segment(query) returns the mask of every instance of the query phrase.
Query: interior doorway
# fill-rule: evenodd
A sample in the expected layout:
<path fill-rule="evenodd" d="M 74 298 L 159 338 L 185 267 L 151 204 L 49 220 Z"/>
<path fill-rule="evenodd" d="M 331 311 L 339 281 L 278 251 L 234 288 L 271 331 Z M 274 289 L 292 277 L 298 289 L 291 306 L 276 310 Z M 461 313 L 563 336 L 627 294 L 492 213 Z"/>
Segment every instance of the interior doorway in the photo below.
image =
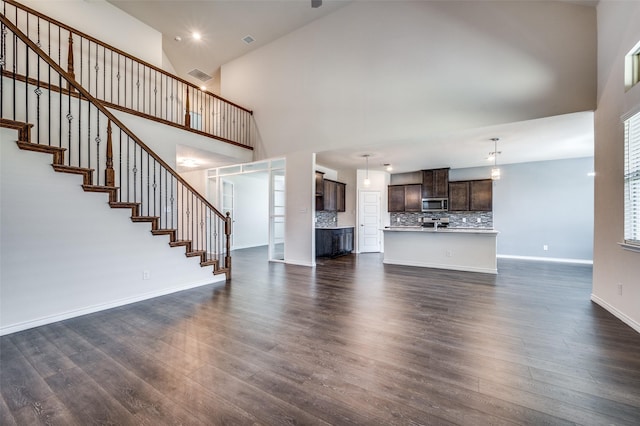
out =
<path fill-rule="evenodd" d="M 381 196 L 379 191 L 359 191 L 359 219 L 358 248 L 359 252 L 380 252 L 381 247 L 380 236 L 380 212 Z"/>
<path fill-rule="evenodd" d="M 220 206 L 222 213 L 230 212 L 233 223 L 231 240 L 232 250 L 263 246 L 268 246 L 269 260 L 283 262 L 285 246 L 284 234 L 285 224 L 285 159 L 275 159 L 216 168 L 207 170 L 207 197 L 214 206 Z"/>

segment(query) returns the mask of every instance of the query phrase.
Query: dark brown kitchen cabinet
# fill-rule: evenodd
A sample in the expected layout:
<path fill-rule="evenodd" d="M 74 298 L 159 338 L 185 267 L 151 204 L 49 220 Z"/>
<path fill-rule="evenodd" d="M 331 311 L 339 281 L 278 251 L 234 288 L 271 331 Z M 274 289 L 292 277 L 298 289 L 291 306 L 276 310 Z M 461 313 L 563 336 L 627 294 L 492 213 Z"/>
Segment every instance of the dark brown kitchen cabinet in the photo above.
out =
<path fill-rule="evenodd" d="M 469 209 L 472 211 L 492 211 L 492 192 L 493 182 L 489 179 L 484 180 L 476 180 L 470 181 L 470 198 Z"/>
<path fill-rule="evenodd" d="M 316 211 L 331 211 L 344 212 L 346 206 L 345 202 L 346 188 L 346 184 L 328 179 L 324 179 L 324 173 L 320 172 L 316 172 Z"/>
<path fill-rule="evenodd" d="M 340 182 L 336 182 L 336 212 L 346 212 L 346 184 Z"/>
<path fill-rule="evenodd" d="M 324 192 L 324 173 L 319 171 L 315 171 L 315 190 L 316 196 L 323 196 Z"/>
<path fill-rule="evenodd" d="M 458 181 L 449 183 L 449 211 L 492 211 L 492 180 L 486 179 L 484 180 Z"/>
<path fill-rule="evenodd" d="M 388 212 L 404 212 L 405 206 L 405 185 L 390 185 L 388 188 Z"/>
<path fill-rule="evenodd" d="M 449 182 L 449 211 L 469 211 L 469 190 L 470 186 L 468 181 L 461 181 L 457 182 Z"/>
<path fill-rule="evenodd" d="M 449 168 L 443 168 L 439 169 L 422 170 L 422 198 L 448 198 L 449 184 Z"/>
<path fill-rule="evenodd" d="M 411 184 L 407 185 L 390 185 L 388 188 L 388 212 L 420 212 L 422 207 L 421 198 L 422 200 L 422 186 L 419 184 Z"/>
<path fill-rule="evenodd" d="M 422 212 L 422 185 L 416 184 L 410 184 L 405 186 L 405 201 L 404 212 Z"/>
<path fill-rule="evenodd" d="M 315 171 L 315 190 L 316 208 L 315 206 L 316 211 L 320 211 L 324 210 L 324 196 L 323 198 L 324 190 L 324 172 Z"/>
<path fill-rule="evenodd" d="M 323 195 L 324 201 L 324 211 L 336 211 L 337 203 L 337 198 L 336 200 L 337 192 L 337 186 L 335 181 L 324 179 L 324 191 Z"/>
<path fill-rule="evenodd" d="M 353 251 L 354 243 L 354 227 L 347 227 L 345 228 L 316 228 L 316 257 L 335 257 L 351 253 Z"/>

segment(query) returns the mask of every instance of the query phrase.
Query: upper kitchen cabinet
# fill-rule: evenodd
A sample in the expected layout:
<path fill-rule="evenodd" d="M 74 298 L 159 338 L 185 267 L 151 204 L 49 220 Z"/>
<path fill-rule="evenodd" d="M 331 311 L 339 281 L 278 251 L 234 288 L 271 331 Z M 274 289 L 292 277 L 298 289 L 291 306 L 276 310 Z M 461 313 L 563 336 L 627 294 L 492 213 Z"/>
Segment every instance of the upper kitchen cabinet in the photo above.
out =
<path fill-rule="evenodd" d="M 449 211 L 469 211 L 470 188 L 469 181 L 459 181 L 457 182 L 449 182 Z"/>
<path fill-rule="evenodd" d="M 339 212 L 344 212 L 346 211 L 346 207 L 345 203 L 346 199 L 346 184 L 341 182 L 336 182 L 336 211 Z"/>
<path fill-rule="evenodd" d="M 449 168 L 443 168 L 439 169 L 422 170 L 422 189 L 421 198 L 448 198 L 449 184 Z"/>
<path fill-rule="evenodd" d="M 470 211 L 492 211 L 492 195 L 493 181 L 489 179 L 484 180 L 476 180 L 470 181 Z"/>
<path fill-rule="evenodd" d="M 449 183 L 449 211 L 492 211 L 492 180 L 486 178 L 485 180 L 457 181 Z"/>
<path fill-rule="evenodd" d="M 316 189 L 316 211 L 330 211 L 345 212 L 345 206 L 346 184 L 324 178 L 324 173 L 316 171 L 315 175 L 316 179 L 315 183 Z"/>
<path fill-rule="evenodd" d="M 315 195 L 318 196 L 323 196 L 324 192 L 324 172 L 316 171 L 315 174 Z"/>
<path fill-rule="evenodd" d="M 388 212 L 404 212 L 405 198 L 405 185 L 388 185 Z"/>
<path fill-rule="evenodd" d="M 388 188 L 388 212 L 421 212 L 422 206 L 422 185 L 418 184 L 410 184 L 408 185 L 390 185 Z"/>
<path fill-rule="evenodd" d="M 324 191 L 323 195 L 324 201 L 324 211 L 336 211 L 337 205 L 337 186 L 335 181 L 324 179 Z"/>

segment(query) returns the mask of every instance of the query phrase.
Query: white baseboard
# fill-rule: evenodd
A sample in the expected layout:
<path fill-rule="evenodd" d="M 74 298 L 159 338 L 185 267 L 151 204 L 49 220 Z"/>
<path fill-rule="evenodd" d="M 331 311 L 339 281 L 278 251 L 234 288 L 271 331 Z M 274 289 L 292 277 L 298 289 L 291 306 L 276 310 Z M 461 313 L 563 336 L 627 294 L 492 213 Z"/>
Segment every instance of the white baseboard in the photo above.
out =
<path fill-rule="evenodd" d="M 315 267 L 316 265 L 316 263 L 315 262 L 297 261 L 297 260 L 285 259 L 285 263 L 288 264 L 300 266 L 311 267 Z"/>
<path fill-rule="evenodd" d="M 634 320 L 614 307 L 604 300 L 593 294 L 591 296 L 591 300 L 606 310 L 639 333 L 640 333 L 640 323 Z"/>
<path fill-rule="evenodd" d="M 544 257 L 524 256 L 508 255 L 504 255 L 498 254 L 497 258 L 511 259 L 533 261 L 542 261 L 551 262 L 566 263 L 583 264 L 587 264 L 592 265 L 594 260 L 582 259 L 560 258 Z"/>
<path fill-rule="evenodd" d="M 6 326 L 0 326 L 0 336 L 9 334 L 48 324 L 97 312 L 165 295 L 226 280 L 224 275 L 219 275 L 208 280 L 200 282 L 195 282 L 175 287 L 168 288 L 131 297 L 117 300 L 102 304 L 95 305 L 79 309 L 68 311 L 23 322 Z"/>

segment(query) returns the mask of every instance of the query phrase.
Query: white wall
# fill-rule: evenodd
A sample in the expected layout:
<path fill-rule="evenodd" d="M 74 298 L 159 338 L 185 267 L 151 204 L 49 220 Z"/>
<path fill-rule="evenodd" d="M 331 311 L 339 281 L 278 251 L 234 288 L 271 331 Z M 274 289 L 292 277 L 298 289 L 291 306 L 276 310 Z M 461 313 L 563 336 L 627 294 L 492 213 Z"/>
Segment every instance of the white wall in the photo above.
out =
<path fill-rule="evenodd" d="M 597 8 L 598 14 L 598 104 L 595 116 L 595 232 L 593 290 L 592 299 L 640 332 L 640 253 L 625 251 L 618 244 L 624 238 L 624 193 L 623 189 L 624 157 L 623 151 L 624 141 L 621 115 L 640 105 L 640 84 L 625 92 L 624 83 L 624 57 L 640 39 L 640 2 L 600 1 Z M 622 295 L 618 289 L 619 283 L 623 285 Z"/>
<path fill-rule="evenodd" d="M 57 20 L 108 44 L 158 67 L 163 66 L 162 34 L 116 7 L 105 1 L 65 0 L 21 0 L 20 3 Z"/>
<path fill-rule="evenodd" d="M 357 170 L 338 170 L 338 181 L 345 183 L 345 212 L 337 212 L 337 226 L 356 226 L 357 218 L 357 203 L 356 199 L 357 195 Z"/>
<path fill-rule="evenodd" d="M 503 256 L 578 262 L 590 262 L 593 258 L 593 198 L 594 178 L 587 174 L 593 170 L 593 158 L 570 159 L 501 165 L 502 178 L 493 184 L 493 218 L 494 228 L 500 232 L 498 236 L 498 255 Z M 491 166 L 477 168 L 455 169 L 450 170 L 450 181 L 489 178 Z M 547 252 L 543 248 L 544 244 L 548 246 Z"/>
<path fill-rule="evenodd" d="M 213 276 L 211 267 L 200 268 L 198 258 L 186 258 L 183 248 L 169 248 L 167 236 L 151 236 L 149 224 L 131 223 L 129 210 L 109 208 L 107 194 L 85 193 L 81 187 L 81 176 L 53 172 L 50 155 L 19 150 L 13 141 L 18 137 L 16 132 L 0 128 L 0 294 L 0 333 L 4 334 L 200 285 L 224 280 L 224 275 Z M 143 271 L 150 271 L 150 280 L 143 280 Z"/>
<path fill-rule="evenodd" d="M 286 154 L 286 166 L 285 195 L 286 199 L 285 248 L 285 262 L 298 265 L 315 266 L 315 221 L 315 208 L 315 154 L 308 151 L 299 151 Z"/>
<path fill-rule="evenodd" d="M 190 132 L 171 126 L 166 125 L 117 110 L 109 109 L 117 118 L 170 166 L 176 170 L 176 159 L 177 145 L 193 148 L 198 151 L 205 151 L 215 155 L 219 163 L 211 166 L 212 167 L 249 162 L 253 160 L 253 151 L 245 148 Z"/>
<path fill-rule="evenodd" d="M 595 9 L 562 2 L 355 1 L 333 13 L 311 23 L 222 67 L 222 96 L 251 107 L 264 145 L 264 157 L 278 156 L 304 148 L 317 152 L 327 150 L 397 141 L 424 141 L 428 137 L 446 132 L 593 109 L 595 105 Z"/>

